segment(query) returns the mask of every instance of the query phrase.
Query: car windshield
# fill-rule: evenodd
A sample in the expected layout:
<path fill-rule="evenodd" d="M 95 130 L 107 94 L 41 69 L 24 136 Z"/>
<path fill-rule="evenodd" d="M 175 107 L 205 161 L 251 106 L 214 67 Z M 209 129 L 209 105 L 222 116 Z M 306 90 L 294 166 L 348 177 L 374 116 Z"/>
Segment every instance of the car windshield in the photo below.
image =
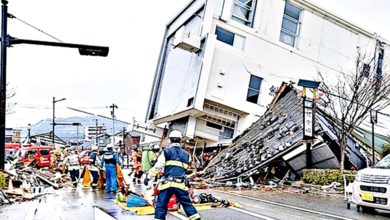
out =
<path fill-rule="evenodd" d="M 390 169 L 390 155 L 388 155 L 385 157 L 374 166 L 376 168 L 383 168 Z"/>

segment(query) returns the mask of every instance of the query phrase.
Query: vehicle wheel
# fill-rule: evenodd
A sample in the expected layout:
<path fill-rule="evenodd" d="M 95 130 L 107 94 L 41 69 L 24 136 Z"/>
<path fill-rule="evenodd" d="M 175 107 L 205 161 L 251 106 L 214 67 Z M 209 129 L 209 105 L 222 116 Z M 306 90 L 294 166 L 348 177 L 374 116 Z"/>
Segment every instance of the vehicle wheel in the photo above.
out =
<path fill-rule="evenodd" d="M 361 212 L 360 211 L 361 206 L 360 205 L 357 205 L 356 209 L 357 207 L 357 212 Z"/>
<path fill-rule="evenodd" d="M 362 212 L 368 213 L 372 213 L 375 212 L 375 209 L 371 207 L 363 206 L 361 206 L 362 210 Z"/>
<path fill-rule="evenodd" d="M 351 203 L 347 203 L 347 209 L 350 209 L 351 207 Z"/>

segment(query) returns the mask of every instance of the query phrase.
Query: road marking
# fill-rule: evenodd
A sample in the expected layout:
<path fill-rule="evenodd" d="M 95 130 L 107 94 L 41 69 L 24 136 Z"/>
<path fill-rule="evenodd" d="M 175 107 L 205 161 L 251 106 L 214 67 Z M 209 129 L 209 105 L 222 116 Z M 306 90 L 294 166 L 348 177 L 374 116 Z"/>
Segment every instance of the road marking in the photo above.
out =
<path fill-rule="evenodd" d="M 266 203 L 280 206 L 292 209 L 294 209 L 302 211 L 320 215 L 329 217 L 334 218 L 345 220 L 356 220 L 354 219 L 348 218 L 341 216 L 336 215 L 312 210 L 299 207 L 276 202 L 268 200 L 261 199 L 249 196 L 239 194 L 235 193 L 228 192 L 219 190 L 214 190 L 221 193 L 235 196 L 245 198 L 262 202 Z"/>
<path fill-rule="evenodd" d="M 94 220 L 115 220 L 115 218 L 114 218 L 99 208 L 98 207 L 94 207 Z"/>
<path fill-rule="evenodd" d="M 227 207 L 230 209 L 246 214 L 252 216 L 265 220 L 276 220 L 272 218 L 271 218 L 267 216 L 262 215 L 257 213 L 251 212 L 240 208 L 232 207 Z"/>
<path fill-rule="evenodd" d="M 182 220 L 188 220 L 188 218 L 177 212 L 169 212 L 169 214 L 173 215 L 173 216 Z"/>

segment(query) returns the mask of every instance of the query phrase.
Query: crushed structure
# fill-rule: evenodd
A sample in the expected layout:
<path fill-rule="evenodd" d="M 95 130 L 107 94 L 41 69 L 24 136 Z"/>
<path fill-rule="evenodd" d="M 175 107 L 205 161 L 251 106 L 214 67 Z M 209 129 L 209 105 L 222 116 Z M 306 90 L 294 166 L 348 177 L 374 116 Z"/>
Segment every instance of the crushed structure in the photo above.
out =
<path fill-rule="evenodd" d="M 274 98 L 265 114 L 234 140 L 232 146 L 224 150 L 216 157 L 211 161 L 209 165 L 205 168 L 203 177 L 218 182 L 235 182 L 238 184 L 249 181 L 252 184 L 263 182 L 272 179 L 278 181 L 288 178 L 293 180 L 301 177 L 306 166 L 306 145 L 302 140 L 303 135 L 302 120 L 303 110 L 302 101 L 299 96 L 299 91 L 294 88 L 292 84 L 283 83 Z M 315 140 L 312 146 L 312 168 L 332 168 L 336 169 L 340 167 L 340 148 L 335 133 L 337 125 L 333 124 L 328 115 L 323 111 L 317 109 L 315 116 Z M 361 169 L 367 167 L 371 162 L 371 147 L 354 134 L 348 137 L 345 164 L 346 169 Z M 378 158 L 381 152 L 376 148 Z"/>

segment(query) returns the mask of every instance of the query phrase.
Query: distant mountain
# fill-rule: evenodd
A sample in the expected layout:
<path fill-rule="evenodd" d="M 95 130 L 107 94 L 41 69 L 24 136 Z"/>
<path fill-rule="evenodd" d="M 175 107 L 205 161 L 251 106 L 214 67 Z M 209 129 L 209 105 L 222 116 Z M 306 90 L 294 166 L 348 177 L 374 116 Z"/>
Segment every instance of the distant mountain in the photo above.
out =
<path fill-rule="evenodd" d="M 85 117 L 76 117 L 60 118 L 56 118 L 56 123 L 81 123 L 82 126 L 78 126 L 78 136 L 79 140 L 84 139 L 84 133 L 85 127 L 90 126 L 95 126 L 96 124 L 95 119 L 98 119 L 98 124 L 100 125 L 104 124 L 106 127 L 106 131 L 108 134 L 112 134 L 113 128 L 113 121 L 109 119 L 93 116 L 87 116 Z M 55 134 L 59 137 L 65 141 L 76 141 L 77 135 L 77 126 L 67 125 L 56 125 L 55 128 Z M 39 134 L 42 133 L 46 133 L 52 131 L 52 119 L 48 118 L 40 121 L 35 124 L 31 125 L 31 135 Z M 127 124 L 119 121 L 115 121 L 115 133 L 117 133 L 124 128 L 127 128 Z M 23 133 L 23 137 L 27 137 L 27 126 L 22 128 Z"/>

